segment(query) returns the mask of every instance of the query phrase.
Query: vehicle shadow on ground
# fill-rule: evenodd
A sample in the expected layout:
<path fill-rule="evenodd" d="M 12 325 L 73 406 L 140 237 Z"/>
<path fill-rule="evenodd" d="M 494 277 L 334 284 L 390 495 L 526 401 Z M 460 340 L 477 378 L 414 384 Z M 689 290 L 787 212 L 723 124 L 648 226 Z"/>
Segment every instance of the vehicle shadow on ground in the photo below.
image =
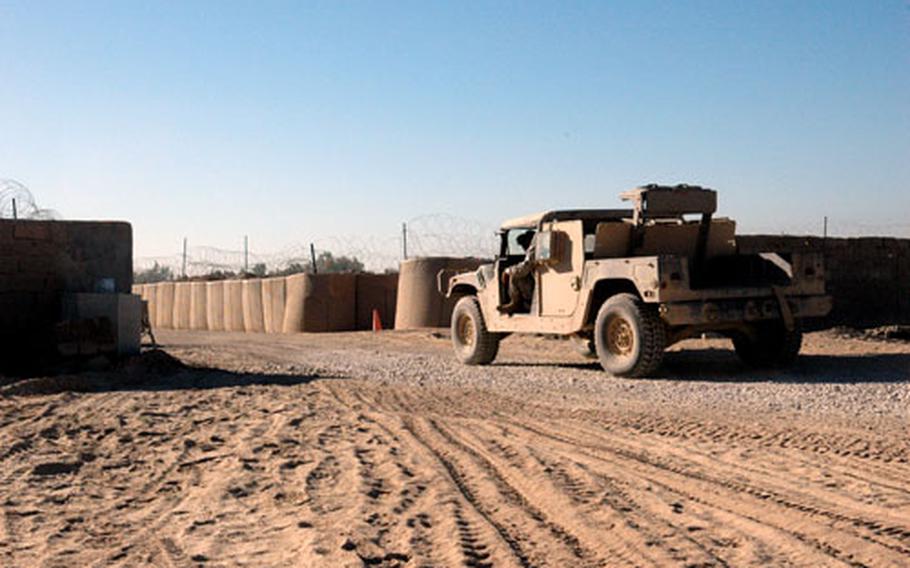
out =
<path fill-rule="evenodd" d="M 306 384 L 316 380 L 340 379 L 345 377 L 310 372 L 292 373 L 242 372 L 187 365 L 161 350 L 150 350 L 139 356 L 131 358 L 111 369 L 77 372 L 63 372 L 55 375 L 24 379 L 0 388 L 0 396 L 46 395 L 62 392 L 164 391 L 221 389 L 260 386 L 290 386 Z"/>
<path fill-rule="evenodd" d="M 802 354 L 792 366 L 781 369 L 755 369 L 745 366 L 732 350 L 716 349 L 668 352 L 662 370 L 653 380 L 704 380 L 714 382 L 761 382 L 804 383 L 910 383 L 910 354 L 891 353 L 859 355 Z"/>
<path fill-rule="evenodd" d="M 655 375 L 635 380 L 666 380 L 750 383 L 754 382 L 811 383 L 910 383 L 910 354 L 829 355 L 807 354 L 801 355 L 795 364 L 786 369 L 753 369 L 743 364 L 731 349 L 698 349 L 668 352 L 660 371 Z M 551 367 L 603 372 L 597 361 L 564 363 L 512 362 L 493 363 L 505 367 Z"/>

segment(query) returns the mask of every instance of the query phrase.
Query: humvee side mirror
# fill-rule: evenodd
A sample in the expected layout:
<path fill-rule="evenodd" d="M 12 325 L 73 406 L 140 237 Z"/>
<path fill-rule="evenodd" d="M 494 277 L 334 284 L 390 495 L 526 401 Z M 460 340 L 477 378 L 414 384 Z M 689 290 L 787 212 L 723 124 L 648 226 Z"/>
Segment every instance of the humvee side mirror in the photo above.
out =
<path fill-rule="evenodd" d="M 560 263 L 563 255 L 564 244 L 567 236 L 563 231 L 540 231 L 536 237 L 536 260 L 541 264 L 552 266 Z"/>

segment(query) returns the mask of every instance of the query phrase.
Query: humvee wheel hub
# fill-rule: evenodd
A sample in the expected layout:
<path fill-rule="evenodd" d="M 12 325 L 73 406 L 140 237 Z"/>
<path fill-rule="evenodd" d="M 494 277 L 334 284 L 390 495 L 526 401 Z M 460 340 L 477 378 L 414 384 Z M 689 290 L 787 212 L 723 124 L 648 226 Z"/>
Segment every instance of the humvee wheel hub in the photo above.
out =
<path fill-rule="evenodd" d="M 621 318 L 614 318 L 609 323 L 607 329 L 607 346 L 610 352 L 615 355 L 624 356 L 630 354 L 633 348 L 634 342 L 634 333 L 629 322 Z"/>
<path fill-rule="evenodd" d="M 462 314 L 458 320 L 456 328 L 459 340 L 460 340 L 461 344 L 468 348 L 473 346 L 475 339 L 474 321 L 466 314 Z"/>

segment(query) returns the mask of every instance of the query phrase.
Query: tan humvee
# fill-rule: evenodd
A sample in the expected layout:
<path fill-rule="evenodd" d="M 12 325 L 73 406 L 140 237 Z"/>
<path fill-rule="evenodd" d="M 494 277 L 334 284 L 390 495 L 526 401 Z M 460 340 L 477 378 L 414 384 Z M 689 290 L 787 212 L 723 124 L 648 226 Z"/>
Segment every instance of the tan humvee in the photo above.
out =
<path fill-rule="evenodd" d="M 452 336 L 456 355 L 466 364 L 489 364 L 496 356 L 501 338 L 510 333 L 542 333 L 572 336 L 584 351 L 598 358 L 605 370 L 617 376 L 643 376 L 654 372 L 660 364 L 666 347 L 682 339 L 710 331 L 731 337 L 736 351 L 747 364 L 774 366 L 790 363 L 797 357 L 801 343 L 800 320 L 825 316 L 831 309 L 831 298 L 825 294 L 824 266 L 820 254 L 737 254 L 734 221 L 716 217 L 716 191 L 693 186 L 646 186 L 621 194 L 622 199 L 632 202 L 632 209 L 550 211 L 508 221 L 501 227 L 501 250 L 497 259 L 473 272 L 456 275 L 439 287 L 448 297 L 459 297 L 452 315 Z M 526 261 L 530 270 L 524 289 L 531 289 L 530 297 L 510 302 L 509 268 Z M 525 249 L 517 244 L 528 230 L 534 232 L 534 258 L 525 259 Z"/>

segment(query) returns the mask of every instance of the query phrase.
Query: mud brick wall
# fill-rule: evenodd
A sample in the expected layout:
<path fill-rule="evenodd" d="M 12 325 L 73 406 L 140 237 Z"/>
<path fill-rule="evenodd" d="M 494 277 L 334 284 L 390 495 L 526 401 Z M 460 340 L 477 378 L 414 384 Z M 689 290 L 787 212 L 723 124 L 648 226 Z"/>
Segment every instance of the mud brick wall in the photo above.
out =
<path fill-rule="evenodd" d="M 736 236 L 740 253 L 767 252 L 790 252 L 807 251 L 824 253 L 828 293 L 832 295 L 834 304 L 832 312 L 826 319 L 825 324 L 864 327 L 894 324 L 910 325 L 910 239 L 887 238 L 883 237 L 837 238 L 756 235 Z"/>
<path fill-rule="evenodd" d="M 41 352 L 49 340 L 50 328 L 60 319 L 62 294 L 66 292 L 94 292 L 100 279 L 112 279 L 117 293 L 129 293 L 132 285 L 132 231 L 129 223 L 117 222 L 62 221 L 22 221 L 0 220 L 0 358 L 9 358 L 21 353 Z"/>

